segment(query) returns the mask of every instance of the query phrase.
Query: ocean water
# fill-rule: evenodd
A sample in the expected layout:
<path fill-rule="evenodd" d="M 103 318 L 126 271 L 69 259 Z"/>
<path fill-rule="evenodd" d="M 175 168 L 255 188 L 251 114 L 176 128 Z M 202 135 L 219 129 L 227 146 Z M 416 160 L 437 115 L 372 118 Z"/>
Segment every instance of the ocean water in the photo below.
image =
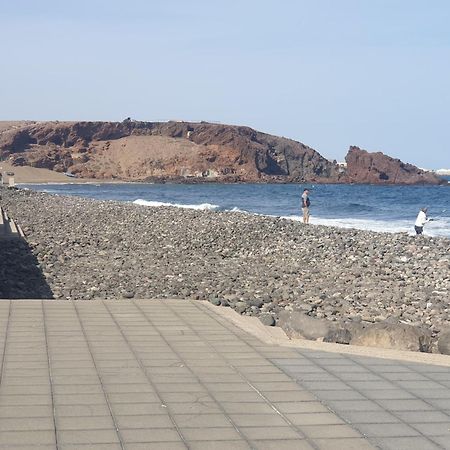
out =
<path fill-rule="evenodd" d="M 71 195 L 106 200 L 117 200 L 155 207 L 164 205 L 202 210 L 220 210 L 285 217 L 294 220 L 301 220 L 300 196 L 304 188 L 310 189 L 311 215 L 310 223 L 383 232 L 407 232 L 414 235 L 414 223 L 420 207 L 428 207 L 428 217 L 435 219 L 425 225 L 423 234 L 450 238 L 450 185 L 440 186 L 404 186 L 296 184 L 167 184 L 128 183 L 126 184 L 55 184 L 24 185 L 20 187 L 62 195 Z"/>

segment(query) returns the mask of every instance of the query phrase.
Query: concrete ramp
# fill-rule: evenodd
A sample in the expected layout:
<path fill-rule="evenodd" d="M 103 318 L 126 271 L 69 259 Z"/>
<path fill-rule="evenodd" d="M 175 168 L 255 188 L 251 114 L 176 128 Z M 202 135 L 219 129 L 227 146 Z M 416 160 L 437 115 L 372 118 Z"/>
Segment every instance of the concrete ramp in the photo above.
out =
<path fill-rule="evenodd" d="M 24 234 L 22 230 L 18 224 L 11 218 L 7 214 L 1 206 L 0 208 L 0 239 L 10 239 L 23 238 Z"/>

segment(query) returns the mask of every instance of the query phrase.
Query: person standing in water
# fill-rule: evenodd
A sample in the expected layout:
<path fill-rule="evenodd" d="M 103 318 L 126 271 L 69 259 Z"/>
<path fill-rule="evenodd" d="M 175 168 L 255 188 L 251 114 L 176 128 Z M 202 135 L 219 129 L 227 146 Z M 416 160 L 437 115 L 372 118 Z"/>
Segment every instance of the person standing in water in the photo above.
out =
<path fill-rule="evenodd" d="M 301 197 L 302 206 L 303 218 L 303 223 L 308 224 L 310 215 L 309 212 L 310 203 L 309 194 L 309 190 L 305 188 Z"/>
<path fill-rule="evenodd" d="M 427 208 L 426 207 L 422 208 L 421 208 L 420 212 L 419 212 L 415 222 L 415 230 L 417 235 L 421 235 L 423 232 L 423 228 L 425 223 L 429 222 L 431 219 L 428 218 L 426 212 L 427 214 Z"/>

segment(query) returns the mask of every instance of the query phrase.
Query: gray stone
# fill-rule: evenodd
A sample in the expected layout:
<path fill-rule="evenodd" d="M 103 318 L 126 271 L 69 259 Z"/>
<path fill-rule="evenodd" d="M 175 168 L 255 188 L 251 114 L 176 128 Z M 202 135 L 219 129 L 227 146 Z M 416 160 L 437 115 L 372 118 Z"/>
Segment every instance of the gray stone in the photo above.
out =
<path fill-rule="evenodd" d="M 450 355 L 450 330 L 444 332 L 440 334 L 438 341 L 438 349 L 441 354 L 443 354 Z"/>
<path fill-rule="evenodd" d="M 268 326 L 274 326 L 276 322 L 274 317 L 272 315 L 268 314 L 262 314 L 259 318 L 261 322 L 263 325 Z"/>
<path fill-rule="evenodd" d="M 130 290 L 131 291 L 124 291 L 122 295 L 123 295 L 124 298 L 128 298 L 129 299 L 134 297 L 135 296 L 135 292 Z"/>
<path fill-rule="evenodd" d="M 211 297 L 209 300 L 210 303 L 216 306 L 220 306 L 221 304 L 221 300 L 216 297 Z"/>
<path fill-rule="evenodd" d="M 291 312 L 287 311 L 282 311 L 279 315 L 278 325 L 281 326 L 288 336 L 292 338 L 303 338 L 313 340 L 325 337 L 333 325 L 331 322 L 314 318 L 300 312 L 295 311 Z"/>
<path fill-rule="evenodd" d="M 324 338 L 324 342 L 329 342 L 343 344 L 349 344 L 352 338 L 351 331 L 350 333 L 349 329 L 343 328 L 336 328 L 338 329 L 333 329 L 329 330 L 329 331 Z"/>
<path fill-rule="evenodd" d="M 240 314 L 244 313 L 246 311 L 247 307 L 248 306 L 246 302 L 237 302 L 234 307 L 235 311 L 239 313 Z"/>
<path fill-rule="evenodd" d="M 353 334 L 350 343 L 355 345 L 393 349 L 414 351 L 429 352 L 431 345 L 431 337 L 430 333 L 420 328 L 405 324 L 378 323 L 363 328 Z"/>

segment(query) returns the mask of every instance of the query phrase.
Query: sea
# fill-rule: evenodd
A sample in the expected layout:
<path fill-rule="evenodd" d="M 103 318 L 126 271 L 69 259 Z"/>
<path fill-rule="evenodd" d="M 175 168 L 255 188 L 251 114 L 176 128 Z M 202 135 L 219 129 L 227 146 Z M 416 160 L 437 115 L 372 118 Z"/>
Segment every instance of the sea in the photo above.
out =
<path fill-rule="evenodd" d="M 19 187 L 61 195 L 77 196 L 95 199 L 123 201 L 153 207 L 167 206 L 200 210 L 227 211 L 244 214 L 253 214 L 282 217 L 297 221 L 301 220 L 300 198 L 304 188 L 310 189 L 311 213 L 310 223 L 324 225 L 392 233 L 403 232 L 414 234 L 414 222 L 421 207 L 428 207 L 428 217 L 434 219 L 425 225 L 424 234 L 429 236 L 450 238 L 450 176 L 448 178 L 449 184 L 441 186 L 404 186 L 313 184 L 165 184 L 134 183 L 68 184 L 23 184 Z"/>

